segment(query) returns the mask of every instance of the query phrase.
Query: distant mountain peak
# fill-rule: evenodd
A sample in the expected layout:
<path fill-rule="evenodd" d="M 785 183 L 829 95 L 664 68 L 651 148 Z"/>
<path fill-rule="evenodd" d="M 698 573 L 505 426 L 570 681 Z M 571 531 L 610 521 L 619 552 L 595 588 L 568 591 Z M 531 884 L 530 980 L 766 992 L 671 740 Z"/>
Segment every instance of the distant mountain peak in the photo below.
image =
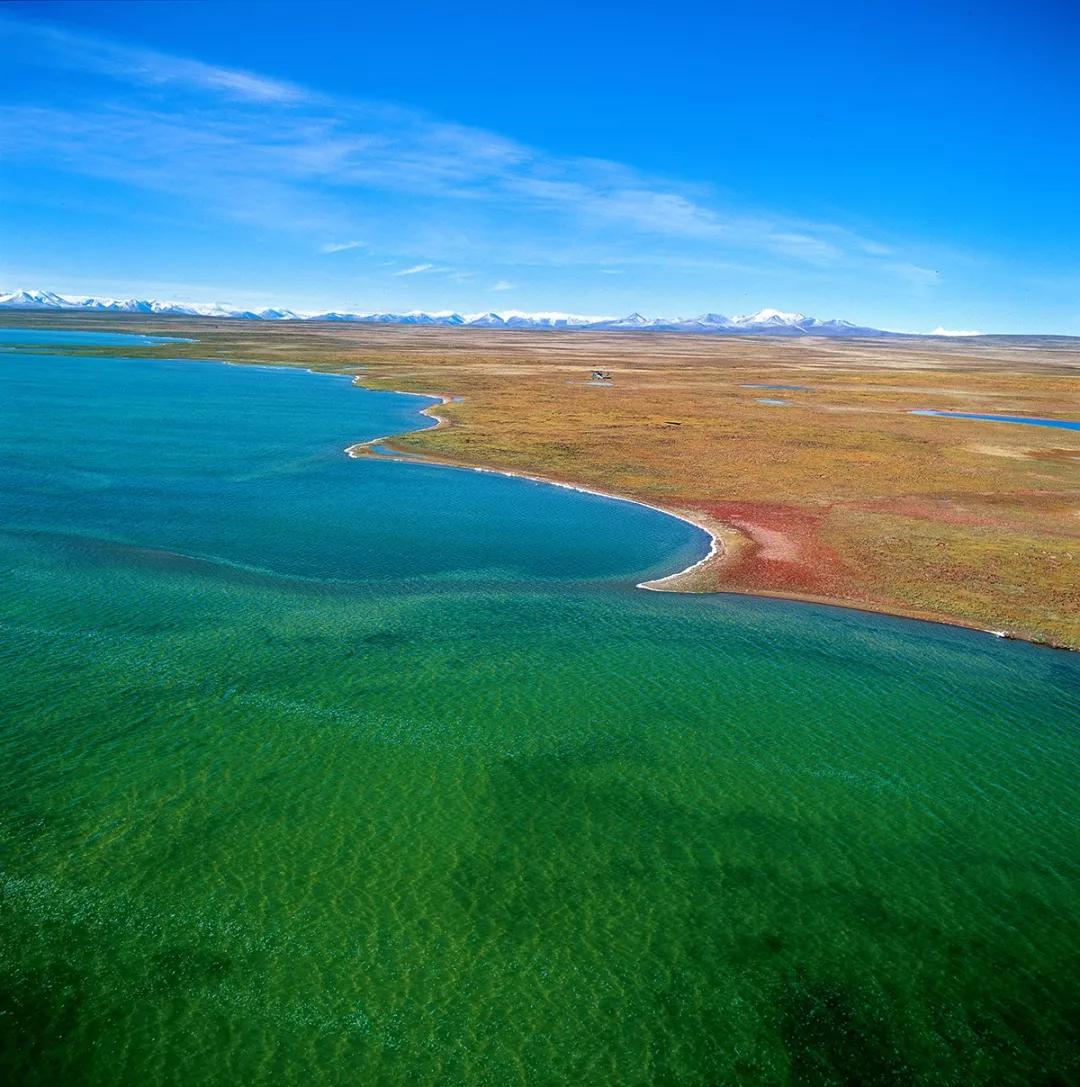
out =
<path fill-rule="evenodd" d="M 766 308 L 749 315 L 729 317 L 711 311 L 692 318 L 649 318 L 636 311 L 621 318 L 593 317 L 564 313 L 489 312 L 464 315 L 454 312 L 427 313 L 422 311 L 365 313 L 331 311 L 316 313 L 302 313 L 274 306 L 257 310 L 235 309 L 216 303 L 202 304 L 154 300 L 87 297 L 68 298 L 47 290 L 23 289 L 0 295 L 0 308 L 51 311 L 58 310 L 270 321 L 289 320 L 505 329 L 561 329 L 695 332 L 700 334 L 880 337 L 892 334 L 839 319 L 820 320 L 803 314 Z"/>
<path fill-rule="evenodd" d="M 22 289 L 0 296 L 0 305 L 10 308 L 78 308 L 77 304 L 71 302 L 52 292 L 33 289 Z"/>
<path fill-rule="evenodd" d="M 796 326 L 808 320 L 805 314 L 799 313 L 792 313 L 771 309 L 762 309 L 753 314 L 733 318 L 734 324 L 743 325 Z"/>

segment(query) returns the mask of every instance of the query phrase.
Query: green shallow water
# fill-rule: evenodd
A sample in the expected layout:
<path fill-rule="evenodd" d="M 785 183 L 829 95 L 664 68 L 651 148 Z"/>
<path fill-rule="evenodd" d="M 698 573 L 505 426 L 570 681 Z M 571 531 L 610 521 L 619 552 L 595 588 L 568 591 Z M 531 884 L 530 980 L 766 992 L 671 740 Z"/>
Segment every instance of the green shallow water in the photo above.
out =
<path fill-rule="evenodd" d="M 202 364 L 11 356 L 0 360 L 3 403 L 0 559 L 0 922 L 0 1072 L 16 1083 L 620 1083 L 1055 1083 L 1076 1081 L 1079 668 L 1076 657 L 941 627 L 772 601 L 641 593 L 633 582 L 696 558 L 702 541 L 689 527 L 643 509 L 491 476 L 341 458 L 345 443 L 410 427 L 417 401 L 361 392 L 339 379 Z"/>

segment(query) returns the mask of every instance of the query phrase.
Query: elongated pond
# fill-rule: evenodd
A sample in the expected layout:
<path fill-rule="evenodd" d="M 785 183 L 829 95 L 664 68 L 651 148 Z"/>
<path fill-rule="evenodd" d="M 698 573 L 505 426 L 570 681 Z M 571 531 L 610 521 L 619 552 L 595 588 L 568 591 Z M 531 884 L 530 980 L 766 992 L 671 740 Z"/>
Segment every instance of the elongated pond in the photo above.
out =
<path fill-rule="evenodd" d="M 990 422 L 1047 427 L 1080 431 L 1080 421 L 1028 416 L 989 414 L 925 409 L 911 410 L 908 414 Z"/>
<path fill-rule="evenodd" d="M 425 399 L 359 391 L 344 378 L 205 363 L 8 354 L 0 355 L 0 634 L 2 881 L 0 1064 L 9 1083 L 406 1083 L 1050 1082 L 1076 1075 L 1079 658 L 956 629 L 783 602 L 639 592 L 633 584 L 694 562 L 706 544 L 698 529 L 645 508 L 492 475 L 342 455 L 348 443 L 415 427 Z"/>

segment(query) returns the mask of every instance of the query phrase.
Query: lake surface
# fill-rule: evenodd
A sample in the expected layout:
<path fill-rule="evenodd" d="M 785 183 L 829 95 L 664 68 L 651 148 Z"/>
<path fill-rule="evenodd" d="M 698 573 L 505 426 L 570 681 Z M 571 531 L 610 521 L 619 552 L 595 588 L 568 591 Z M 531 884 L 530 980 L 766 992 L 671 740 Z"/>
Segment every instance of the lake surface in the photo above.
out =
<path fill-rule="evenodd" d="M 1032 1083 L 1075 1079 L 1079 854 L 1077 791 L 1080 658 L 951 628 L 776 601 L 639 592 L 635 582 L 680 568 L 703 554 L 702 533 L 648 509 L 504 477 L 342 455 L 348 443 L 414 427 L 426 399 L 359 391 L 345 378 L 204 363 L 7 354 L 0 357 L 0 832 L 0 1069 L 9 1083 L 359 1084 Z"/>
<path fill-rule="evenodd" d="M 22 346 L 43 345 L 94 346 L 138 346 L 193 341 L 180 337 L 166 337 L 84 330 L 21 328 L 0 328 L 0 345 L 17 345 Z"/>
<path fill-rule="evenodd" d="M 1074 421 L 1057 419 L 1022 416 L 970 413 L 927 409 L 909 410 L 909 414 L 1017 424 L 1056 428 L 1080 431 L 1080 421 Z"/>

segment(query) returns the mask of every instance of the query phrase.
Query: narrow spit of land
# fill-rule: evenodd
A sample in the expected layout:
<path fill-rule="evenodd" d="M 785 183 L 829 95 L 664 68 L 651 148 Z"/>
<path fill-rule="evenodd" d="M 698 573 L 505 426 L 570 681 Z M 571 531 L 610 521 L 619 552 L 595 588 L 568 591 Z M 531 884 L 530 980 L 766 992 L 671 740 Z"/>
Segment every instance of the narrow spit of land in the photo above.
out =
<path fill-rule="evenodd" d="M 1062 338 L 839 340 L 702 337 L 658 334 L 574 333 L 108 317 L 84 314 L 3 314 L 3 324 L 110 329 L 197 338 L 197 343 L 169 345 L 169 355 L 352 372 L 369 388 L 447 393 L 437 412 L 448 424 L 394 439 L 393 448 L 451 464 L 515 472 L 639 500 L 696 520 L 722 542 L 716 556 L 669 588 L 778 595 L 971 625 L 1080 649 L 1080 432 L 913 414 L 921 409 L 1080 420 L 1080 340 Z M 786 386 L 782 404 L 763 402 L 761 386 Z M 591 369 L 610 370 L 611 382 L 590 382 Z"/>

